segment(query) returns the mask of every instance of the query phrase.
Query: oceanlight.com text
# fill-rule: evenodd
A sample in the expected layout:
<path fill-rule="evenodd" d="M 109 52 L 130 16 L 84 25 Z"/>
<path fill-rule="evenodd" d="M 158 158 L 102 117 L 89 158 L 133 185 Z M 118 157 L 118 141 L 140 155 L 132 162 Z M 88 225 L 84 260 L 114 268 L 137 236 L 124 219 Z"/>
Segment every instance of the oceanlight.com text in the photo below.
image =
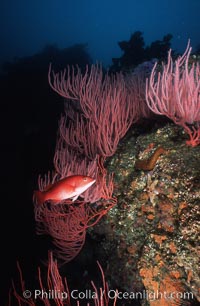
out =
<path fill-rule="evenodd" d="M 117 299 L 122 300 L 151 300 L 158 300 L 162 299 L 169 300 L 192 300 L 194 297 L 192 292 L 177 292 L 179 291 L 169 292 L 164 291 L 162 292 L 156 291 L 152 291 L 144 290 L 140 292 L 131 292 L 114 290 L 110 290 L 106 291 L 102 290 L 102 295 L 107 297 L 111 300 Z M 66 300 L 70 294 L 70 299 L 79 300 L 90 299 L 92 300 L 99 299 L 99 293 L 93 290 L 80 291 L 76 289 L 71 291 L 72 292 L 67 292 L 59 290 L 43 290 L 35 290 L 32 292 L 26 289 L 23 293 L 23 297 L 27 299 L 31 298 L 38 299 L 42 299 L 53 300 L 55 299 Z"/>

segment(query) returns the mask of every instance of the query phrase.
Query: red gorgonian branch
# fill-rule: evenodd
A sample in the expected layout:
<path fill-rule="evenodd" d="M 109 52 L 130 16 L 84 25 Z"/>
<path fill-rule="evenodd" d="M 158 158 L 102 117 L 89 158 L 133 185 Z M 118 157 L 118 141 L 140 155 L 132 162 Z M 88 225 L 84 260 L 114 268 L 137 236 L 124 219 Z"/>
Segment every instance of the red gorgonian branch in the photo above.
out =
<path fill-rule="evenodd" d="M 157 65 L 156 63 L 146 84 L 146 98 L 148 106 L 154 113 L 167 116 L 177 124 L 183 127 L 190 138 L 186 143 L 192 146 L 197 146 L 200 142 L 200 67 L 199 63 L 194 63 L 189 66 L 189 59 L 191 52 L 191 48 L 188 41 L 187 47 L 183 55 L 173 62 L 171 55 L 171 50 L 169 51 L 167 64 L 162 64 L 162 72 L 155 73 Z"/>

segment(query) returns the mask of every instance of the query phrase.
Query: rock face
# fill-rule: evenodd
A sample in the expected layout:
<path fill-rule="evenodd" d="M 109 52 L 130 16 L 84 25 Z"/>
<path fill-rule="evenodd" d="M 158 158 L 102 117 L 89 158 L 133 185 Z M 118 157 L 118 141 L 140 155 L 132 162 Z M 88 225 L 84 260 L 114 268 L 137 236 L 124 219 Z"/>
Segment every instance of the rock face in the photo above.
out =
<path fill-rule="evenodd" d="M 107 167 L 110 172 L 114 172 L 115 182 L 115 195 L 118 199 L 118 203 L 100 223 L 90 231 L 91 237 L 98 240 L 98 258 L 107 262 L 107 267 L 105 271 L 106 277 L 110 279 L 112 287 L 116 287 L 123 292 L 142 292 L 140 296 L 130 298 L 125 301 L 125 305 L 196 305 L 200 299 L 199 253 L 198 253 L 200 225 L 200 146 L 193 148 L 185 145 L 186 136 L 180 128 L 172 124 L 168 124 L 163 127 L 143 130 L 142 134 L 134 128 L 122 141 L 116 153 L 108 162 Z M 137 161 L 142 159 L 146 162 L 151 159 L 155 150 L 161 147 L 164 151 L 158 157 L 152 170 L 144 170 L 134 166 L 142 163 Z"/>

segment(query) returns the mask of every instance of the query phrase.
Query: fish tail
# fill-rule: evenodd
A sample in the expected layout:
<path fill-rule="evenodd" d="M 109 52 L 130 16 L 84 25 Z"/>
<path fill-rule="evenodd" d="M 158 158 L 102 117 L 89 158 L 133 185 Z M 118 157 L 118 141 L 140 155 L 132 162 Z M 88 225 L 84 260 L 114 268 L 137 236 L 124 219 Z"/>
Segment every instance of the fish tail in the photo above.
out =
<path fill-rule="evenodd" d="M 33 197 L 35 201 L 36 199 L 36 203 L 39 205 L 42 205 L 44 202 L 45 201 L 43 192 L 38 190 L 36 191 L 34 191 L 34 196 Z"/>

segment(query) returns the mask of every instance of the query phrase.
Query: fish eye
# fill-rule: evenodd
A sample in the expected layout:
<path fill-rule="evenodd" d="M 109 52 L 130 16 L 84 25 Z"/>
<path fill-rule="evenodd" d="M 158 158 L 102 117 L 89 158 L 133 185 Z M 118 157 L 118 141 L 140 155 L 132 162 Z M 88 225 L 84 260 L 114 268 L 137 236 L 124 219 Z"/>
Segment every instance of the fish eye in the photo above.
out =
<path fill-rule="evenodd" d="M 83 177 L 83 180 L 86 181 L 87 181 L 87 177 Z"/>

